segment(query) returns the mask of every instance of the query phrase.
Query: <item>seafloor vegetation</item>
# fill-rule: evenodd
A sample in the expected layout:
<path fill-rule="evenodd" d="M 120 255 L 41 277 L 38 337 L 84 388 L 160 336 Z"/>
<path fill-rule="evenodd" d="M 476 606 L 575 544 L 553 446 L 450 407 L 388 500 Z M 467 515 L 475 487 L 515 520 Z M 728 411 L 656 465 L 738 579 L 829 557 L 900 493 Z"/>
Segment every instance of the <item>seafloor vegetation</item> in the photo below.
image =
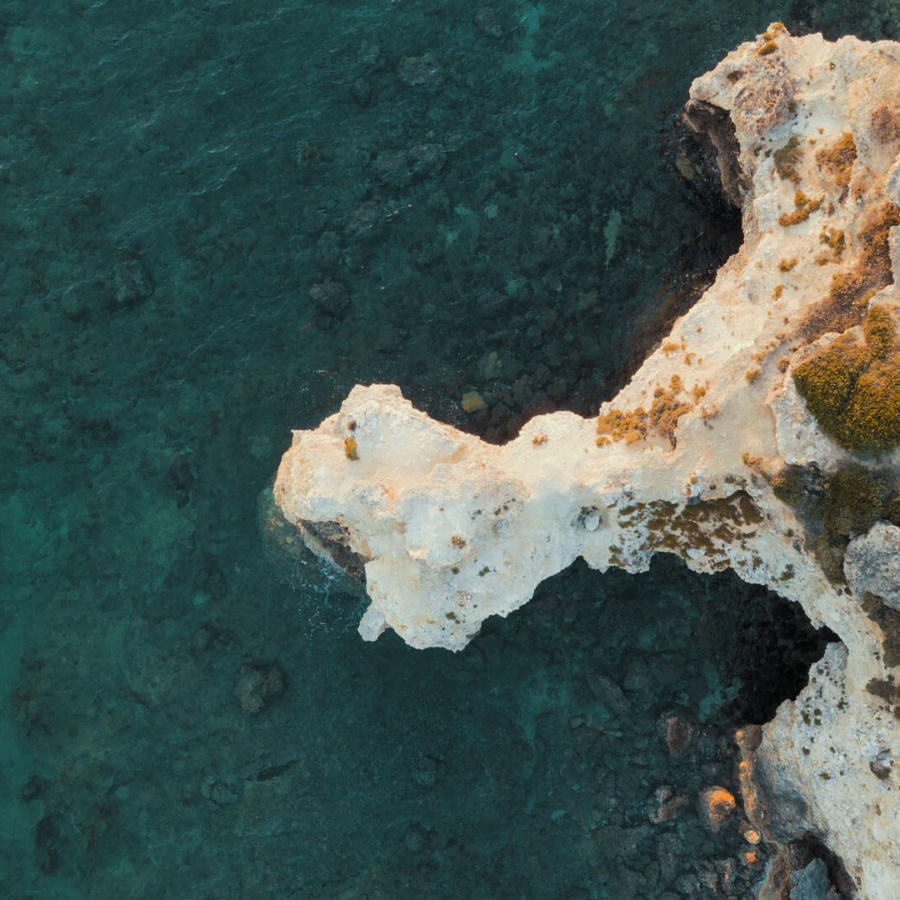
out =
<path fill-rule="evenodd" d="M 615 897 L 744 896 L 757 873 L 736 822 L 713 833 L 696 813 L 697 790 L 715 784 L 732 789 L 730 728 L 739 720 L 760 721 L 799 684 L 821 645 L 791 608 L 724 575 L 703 580 L 664 560 L 647 577 L 600 576 L 577 567 L 544 586 L 534 603 L 508 621 L 492 623 L 464 654 L 414 653 L 390 636 L 367 646 L 353 632 L 362 600 L 330 574 L 300 563 L 285 584 L 257 535 L 257 501 L 289 440 L 289 429 L 317 423 L 356 381 L 391 380 L 435 416 L 503 441 L 532 413 L 565 406 L 591 415 L 738 242 L 737 222 L 710 190 L 714 175 L 676 120 L 692 78 L 778 17 L 792 30 L 896 37 L 897 11 L 880 3 L 536 3 L 436 0 L 160 3 L 8 0 L 0 7 L 2 311 L 0 338 L 0 665 L 2 676 L 0 893 L 5 897 Z"/>

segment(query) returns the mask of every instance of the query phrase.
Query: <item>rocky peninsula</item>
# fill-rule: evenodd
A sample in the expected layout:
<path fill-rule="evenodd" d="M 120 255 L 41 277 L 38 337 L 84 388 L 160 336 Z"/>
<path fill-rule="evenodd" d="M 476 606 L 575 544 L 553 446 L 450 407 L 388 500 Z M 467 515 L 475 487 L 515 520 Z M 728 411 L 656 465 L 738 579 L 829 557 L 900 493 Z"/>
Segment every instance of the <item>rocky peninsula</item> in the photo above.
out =
<path fill-rule="evenodd" d="M 593 568 L 644 572 L 655 552 L 675 553 L 698 573 L 728 569 L 801 605 L 814 626 L 826 625 L 840 637 L 812 669 L 808 686 L 764 727 L 740 732 L 743 808 L 764 839 L 776 844 L 812 834 L 828 848 L 862 897 L 890 899 L 900 883 L 900 803 L 897 798 L 900 709 L 900 299 L 894 276 L 900 269 L 900 51 L 900 43 L 794 37 L 778 22 L 693 83 L 684 116 L 716 147 L 724 191 L 741 210 L 744 242 L 700 300 L 676 323 L 623 390 L 588 420 L 566 411 L 535 417 L 505 446 L 495 446 L 427 417 L 390 385 L 358 386 L 315 431 L 297 431 L 276 475 L 271 513 L 294 525 L 308 547 L 363 580 L 371 602 L 358 629 L 370 641 L 390 627 L 413 647 L 464 648 L 488 616 L 509 614 L 529 600 L 538 584 L 582 557 Z M 770 864 L 768 884 L 778 882 L 778 865 Z"/>

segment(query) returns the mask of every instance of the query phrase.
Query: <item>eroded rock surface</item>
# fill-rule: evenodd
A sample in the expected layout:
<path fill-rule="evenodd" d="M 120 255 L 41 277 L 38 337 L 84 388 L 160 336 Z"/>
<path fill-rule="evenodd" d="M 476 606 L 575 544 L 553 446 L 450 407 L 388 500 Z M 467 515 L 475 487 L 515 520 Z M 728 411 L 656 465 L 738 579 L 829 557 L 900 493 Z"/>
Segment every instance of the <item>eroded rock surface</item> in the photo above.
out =
<path fill-rule="evenodd" d="M 875 594 L 895 610 L 900 610 L 900 528 L 884 522 L 879 522 L 866 534 L 853 540 L 848 547 L 845 562 L 845 573 L 855 595 Z"/>
<path fill-rule="evenodd" d="M 896 799 L 900 738 L 896 604 L 896 542 L 882 538 L 894 526 L 900 434 L 900 297 L 893 282 L 900 255 L 900 44 L 791 37 L 778 23 L 754 41 L 745 43 L 692 85 L 687 118 L 709 133 L 718 151 L 726 191 L 742 207 L 744 245 L 615 399 L 592 421 L 564 412 L 536 417 L 502 448 L 429 419 L 390 385 L 356 386 L 337 412 L 313 431 L 297 431 L 278 471 L 273 494 L 278 513 L 299 529 L 309 547 L 349 568 L 362 569 L 371 603 L 358 628 L 367 640 L 392 627 L 411 646 L 462 649 L 489 615 L 506 615 L 528 601 L 538 583 L 583 557 L 591 567 L 644 571 L 655 551 L 676 552 L 696 572 L 733 568 L 745 581 L 764 584 L 802 606 L 813 623 L 829 626 L 841 639 L 812 670 L 810 683 L 795 702 L 785 702 L 745 760 L 744 803 L 767 840 L 784 840 L 803 832 L 815 834 L 840 858 L 863 897 L 892 898 L 900 881 L 900 806 Z"/>

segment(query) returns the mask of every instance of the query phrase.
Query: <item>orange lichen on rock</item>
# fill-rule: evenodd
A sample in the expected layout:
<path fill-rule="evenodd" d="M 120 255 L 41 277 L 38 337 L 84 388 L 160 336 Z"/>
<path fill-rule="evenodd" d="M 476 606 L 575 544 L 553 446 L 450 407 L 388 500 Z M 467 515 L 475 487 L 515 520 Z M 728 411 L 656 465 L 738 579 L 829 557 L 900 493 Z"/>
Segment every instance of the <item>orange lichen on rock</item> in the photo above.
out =
<path fill-rule="evenodd" d="M 837 187 L 841 188 L 841 196 L 844 196 L 850 181 L 854 164 L 857 157 L 856 145 L 852 133 L 847 132 L 832 146 L 818 151 L 815 158 L 819 166 L 834 182 Z"/>
<path fill-rule="evenodd" d="M 657 387 L 648 413 L 642 406 L 628 412 L 613 409 L 598 417 L 597 430 L 599 436 L 596 441 L 598 446 L 603 446 L 619 440 L 632 443 L 645 439 L 650 434 L 668 438 L 673 448 L 676 446 L 675 431 L 679 417 L 693 409 L 692 403 L 679 397 L 685 390 L 681 379 L 677 374 L 672 376 L 668 388 Z"/>
<path fill-rule="evenodd" d="M 829 226 L 825 226 L 822 231 L 819 238 L 821 244 L 829 248 L 831 252 L 830 254 L 826 253 L 816 258 L 816 264 L 823 265 L 830 262 L 836 262 L 840 260 L 846 245 L 844 230 L 835 229 Z"/>
<path fill-rule="evenodd" d="M 792 212 L 782 214 L 778 219 L 778 223 L 784 227 L 789 227 L 798 224 L 807 220 L 812 213 L 819 209 L 825 197 L 820 197 L 814 200 L 810 198 L 801 190 L 797 189 L 794 196 L 795 208 Z"/>
<path fill-rule="evenodd" d="M 866 454 L 881 454 L 894 448 L 900 441 L 900 347 L 895 336 L 891 314 L 886 307 L 877 304 L 868 313 L 864 327 L 864 343 L 847 333 L 819 350 L 794 370 L 794 381 L 809 410 L 825 432 L 840 445 L 855 452 Z"/>
<path fill-rule="evenodd" d="M 798 259 L 794 257 L 790 259 L 784 259 L 779 262 L 778 267 L 778 271 L 785 273 L 789 272 L 797 265 Z"/>
<path fill-rule="evenodd" d="M 599 436 L 596 441 L 597 446 L 603 446 L 621 440 L 627 443 L 634 443 L 645 438 L 649 432 L 648 415 L 642 406 L 630 412 L 624 412 L 614 409 L 598 417 L 597 429 Z"/>
<path fill-rule="evenodd" d="M 719 832 L 736 810 L 736 801 L 734 795 L 723 787 L 716 785 L 705 789 L 701 792 L 699 802 L 699 810 L 701 817 L 712 832 Z"/>
<path fill-rule="evenodd" d="M 357 442 L 354 437 L 351 436 L 344 439 L 344 452 L 345 456 L 348 460 L 355 461 L 359 459 L 357 448 Z"/>
<path fill-rule="evenodd" d="M 690 411 L 692 404 L 678 399 L 678 395 L 685 389 L 679 375 L 672 375 L 668 389 L 659 387 L 655 390 L 650 412 L 650 419 L 652 427 L 658 435 L 668 437 L 674 448 L 675 444 L 674 432 L 680 416 Z"/>
<path fill-rule="evenodd" d="M 769 55 L 778 49 L 778 45 L 774 38 L 779 35 L 788 36 L 787 29 L 779 22 L 775 22 L 760 36 L 763 43 L 758 47 L 757 51 L 758 55 L 763 56 Z"/>
<path fill-rule="evenodd" d="M 889 231 L 900 222 L 900 209 L 895 202 L 888 201 L 875 211 L 865 222 L 858 235 L 862 248 L 860 266 L 868 287 L 879 289 L 892 281 L 890 253 L 888 243 Z"/>
<path fill-rule="evenodd" d="M 858 238 L 861 244 L 861 251 L 852 266 L 833 275 L 829 295 L 810 311 L 801 326 L 801 334 L 808 340 L 813 340 L 829 331 L 841 332 L 861 322 L 864 318 L 867 303 L 873 295 L 893 281 L 888 241 L 889 230 L 900 223 L 900 207 L 889 201 L 872 211 L 863 222 Z"/>

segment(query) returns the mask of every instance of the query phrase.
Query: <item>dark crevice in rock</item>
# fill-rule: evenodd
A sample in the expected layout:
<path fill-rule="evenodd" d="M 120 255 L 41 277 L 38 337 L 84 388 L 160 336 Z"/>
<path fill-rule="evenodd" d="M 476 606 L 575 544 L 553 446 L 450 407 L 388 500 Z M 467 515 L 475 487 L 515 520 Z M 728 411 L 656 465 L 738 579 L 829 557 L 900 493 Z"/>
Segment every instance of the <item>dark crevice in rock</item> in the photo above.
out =
<path fill-rule="evenodd" d="M 365 565 L 368 560 L 353 551 L 350 546 L 349 534 L 343 526 L 335 522 L 315 522 L 303 520 L 298 524 L 317 540 L 333 562 L 349 576 L 365 585 Z"/>
<path fill-rule="evenodd" d="M 759 586 L 758 607 L 752 621 L 744 621 L 740 627 L 758 635 L 756 640 L 740 643 L 731 649 L 734 668 L 742 683 L 741 691 L 733 706 L 735 717 L 749 723 L 762 724 L 773 718 L 778 707 L 784 700 L 794 700 L 807 683 L 810 666 L 822 656 L 827 645 L 837 640 L 837 636 L 826 627 L 815 631 L 798 604 L 786 600 Z"/>
<path fill-rule="evenodd" d="M 736 135 L 735 127 L 728 111 L 704 101 L 690 100 L 685 107 L 685 119 L 697 133 L 704 136 L 715 147 L 717 154 L 717 163 L 721 177 L 722 187 L 726 195 L 736 208 L 741 208 L 750 186 L 750 181 L 740 166 L 739 157 L 740 148 Z"/>
<path fill-rule="evenodd" d="M 666 156 L 688 200 L 709 218 L 721 220 L 733 230 L 740 232 L 740 208 L 725 189 L 719 161 L 720 154 L 715 144 L 708 135 L 694 129 L 686 113 L 682 112 L 672 120 L 667 136 Z"/>
<path fill-rule="evenodd" d="M 741 683 L 735 699 L 723 711 L 736 725 L 765 723 L 773 718 L 778 707 L 784 700 L 794 699 L 807 684 L 810 667 L 822 657 L 828 644 L 838 639 L 828 628 L 814 629 L 799 604 L 789 601 L 763 586 L 742 582 L 732 570 L 707 576 L 696 575 L 674 557 L 664 555 L 654 558 L 654 567 L 665 568 L 667 581 L 694 592 L 702 585 L 704 604 L 699 625 L 695 634 L 697 654 L 713 658 L 722 674 Z"/>
<path fill-rule="evenodd" d="M 778 845 L 778 850 L 769 861 L 764 880 L 757 892 L 757 897 L 783 900 L 851 900 L 858 896 L 855 886 L 842 861 L 819 840 L 812 835 L 805 835 Z"/>
<path fill-rule="evenodd" d="M 824 863 L 831 886 L 842 900 L 851 900 L 857 895 L 854 883 L 841 859 L 829 849 L 826 845 L 813 835 L 807 835 L 799 839 L 792 841 L 789 846 L 789 855 L 791 870 L 795 873 L 805 870 L 816 860 L 820 860 Z"/>
<path fill-rule="evenodd" d="M 292 584 L 302 583 L 301 571 L 308 566 L 318 570 L 325 557 L 347 575 L 344 585 L 354 593 L 362 593 L 365 588 L 365 564 L 369 561 L 351 549 L 347 530 L 337 522 L 315 522 L 303 520 L 294 525 L 286 519 L 280 507 L 276 505 L 271 483 L 262 489 L 257 499 L 257 519 L 264 550 L 278 577 Z"/>
<path fill-rule="evenodd" d="M 601 646 L 605 638 L 591 632 L 598 628 L 618 634 L 616 642 L 624 646 L 635 637 L 628 632 L 642 620 L 668 620 L 671 643 L 652 648 L 660 662 L 670 665 L 679 640 L 691 649 L 689 659 L 685 659 L 683 681 L 692 669 L 711 663 L 721 685 L 729 686 L 732 699 L 721 704 L 716 718 L 722 728 L 769 722 L 782 702 L 796 697 L 808 682 L 810 668 L 838 638 L 828 628 L 814 629 L 799 604 L 787 600 L 763 586 L 745 583 L 731 569 L 707 576 L 692 571 L 677 556 L 661 552 L 653 557 L 649 572 L 629 576 L 615 566 L 602 576 L 590 570 L 582 560 L 540 585 L 531 601 L 509 617 L 509 626 L 501 626 L 493 617 L 484 623 L 483 634 L 491 633 L 499 627 L 517 633 L 535 621 L 546 622 L 556 633 L 561 650 L 579 639 Z M 573 622 L 572 595 L 591 597 L 596 591 L 606 598 L 593 612 L 581 608 Z M 640 609 L 635 609 L 633 598 L 639 598 Z"/>

